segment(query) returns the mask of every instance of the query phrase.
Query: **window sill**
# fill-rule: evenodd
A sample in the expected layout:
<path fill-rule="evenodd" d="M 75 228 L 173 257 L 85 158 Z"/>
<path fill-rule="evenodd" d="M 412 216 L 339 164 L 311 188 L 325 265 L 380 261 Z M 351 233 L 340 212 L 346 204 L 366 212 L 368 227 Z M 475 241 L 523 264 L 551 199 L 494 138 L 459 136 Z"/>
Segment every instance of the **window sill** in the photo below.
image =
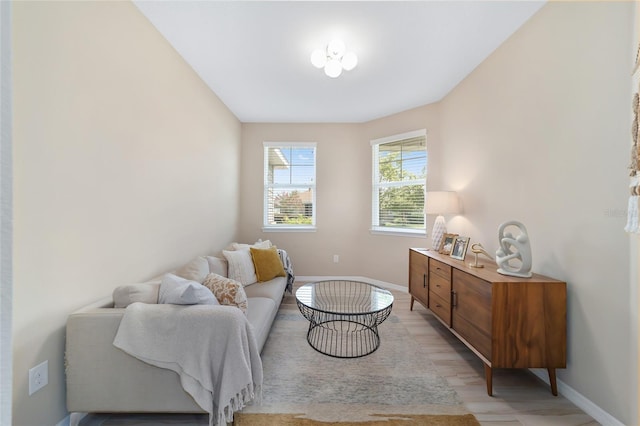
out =
<path fill-rule="evenodd" d="M 264 232 L 316 232 L 317 228 L 314 226 L 308 227 L 310 226 L 300 227 L 291 226 L 289 227 L 263 227 L 262 230 Z"/>
<path fill-rule="evenodd" d="M 371 229 L 370 232 L 373 235 L 380 235 L 395 236 L 417 238 L 426 238 L 427 234 L 425 230 L 409 230 L 387 229 Z"/>

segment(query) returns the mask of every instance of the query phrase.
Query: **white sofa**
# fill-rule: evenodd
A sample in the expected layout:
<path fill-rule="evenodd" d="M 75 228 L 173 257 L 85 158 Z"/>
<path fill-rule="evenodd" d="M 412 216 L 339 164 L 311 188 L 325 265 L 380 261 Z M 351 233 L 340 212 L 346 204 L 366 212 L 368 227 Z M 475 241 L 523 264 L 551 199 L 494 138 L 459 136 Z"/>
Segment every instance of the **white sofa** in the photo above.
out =
<path fill-rule="evenodd" d="M 85 307 L 71 314 L 68 318 L 66 329 L 66 358 L 67 408 L 69 412 L 149 412 L 204 413 L 189 394 L 183 390 L 177 374 L 173 371 L 152 366 L 129 355 L 114 346 L 113 342 L 127 305 L 134 302 L 157 303 L 158 297 L 159 278 L 149 282 L 119 287 L 112 296 Z M 262 350 L 286 289 L 293 282 L 293 275 L 289 268 L 285 277 L 279 277 L 243 287 L 247 297 L 247 318 L 253 329 L 258 349 Z M 211 272 L 228 277 L 227 262 L 223 257 L 206 256 L 208 271 L 198 270 L 196 275 Z M 202 266 L 202 256 L 173 273 L 193 279 L 194 262 Z"/>

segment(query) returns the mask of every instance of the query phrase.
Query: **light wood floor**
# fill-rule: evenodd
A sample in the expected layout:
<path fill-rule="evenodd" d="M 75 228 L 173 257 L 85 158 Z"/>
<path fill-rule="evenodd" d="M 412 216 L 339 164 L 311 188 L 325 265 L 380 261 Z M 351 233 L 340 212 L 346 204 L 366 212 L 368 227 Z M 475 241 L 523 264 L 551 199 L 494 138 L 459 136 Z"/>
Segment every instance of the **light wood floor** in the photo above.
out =
<path fill-rule="evenodd" d="M 538 426 L 559 426 L 598 425 L 597 422 L 561 395 L 554 397 L 551 393 L 549 386 L 528 370 L 495 369 L 493 380 L 493 396 L 487 396 L 483 364 L 478 357 L 449 332 L 426 308 L 416 302 L 413 311 L 409 311 L 410 297 L 407 293 L 393 291 L 394 299 L 393 314 L 399 317 L 406 326 L 409 332 L 422 346 L 437 367 L 440 374 L 445 377 L 464 402 L 468 410 L 473 413 L 483 426 L 509 426 L 513 425 Z"/>
<path fill-rule="evenodd" d="M 482 362 L 467 348 L 460 342 L 417 301 L 414 305 L 414 311 L 409 310 L 410 296 L 405 292 L 392 291 L 395 299 L 392 314 L 397 316 L 406 326 L 409 332 L 413 336 L 436 366 L 440 374 L 445 377 L 461 398 L 469 411 L 474 414 L 483 426 L 559 426 L 598 425 L 598 423 L 561 395 L 554 397 L 547 384 L 527 370 L 494 370 L 493 387 L 493 397 L 487 395 Z M 138 416 L 120 415 L 90 415 L 81 421 L 81 426 L 114 425 L 207 425 L 206 416 L 194 415 L 146 415 Z M 283 309 L 291 309 L 295 302 L 294 295 L 287 295 L 283 301 Z M 296 288 L 304 283 L 296 283 Z"/>

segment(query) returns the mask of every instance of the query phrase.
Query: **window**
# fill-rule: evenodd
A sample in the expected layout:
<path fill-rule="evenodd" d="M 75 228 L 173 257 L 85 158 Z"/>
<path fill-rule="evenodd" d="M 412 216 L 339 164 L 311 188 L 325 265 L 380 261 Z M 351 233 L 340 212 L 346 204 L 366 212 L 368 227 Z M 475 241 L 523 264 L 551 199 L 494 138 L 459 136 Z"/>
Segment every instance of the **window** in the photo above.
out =
<path fill-rule="evenodd" d="M 424 206 L 426 185 L 427 163 L 426 130 L 421 130 L 371 141 L 373 156 L 372 231 L 407 234 L 426 235 Z"/>
<path fill-rule="evenodd" d="M 315 230 L 316 206 L 316 166 L 316 143 L 286 143 L 264 142 L 264 216 L 263 227 L 264 231 L 275 230 L 281 230 L 310 231 Z"/>

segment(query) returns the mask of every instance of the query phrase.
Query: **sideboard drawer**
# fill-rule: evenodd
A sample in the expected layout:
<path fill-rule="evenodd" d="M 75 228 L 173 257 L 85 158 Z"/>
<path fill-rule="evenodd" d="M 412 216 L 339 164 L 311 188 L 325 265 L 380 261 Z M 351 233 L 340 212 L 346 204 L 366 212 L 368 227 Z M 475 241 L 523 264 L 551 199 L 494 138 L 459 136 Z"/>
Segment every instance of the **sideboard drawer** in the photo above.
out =
<path fill-rule="evenodd" d="M 450 282 L 451 278 L 452 267 L 444 263 L 431 258 L 429 262 L 430 271 L 437 275 L 438 275 Z"/>
<path fill-rule="evenodd" d="M 450 280 L 445 279 L 431 271 L 429 275 L 429 289 L 438 295 L 443 299 L 450 302 L 451 296 L 451 284 Z"/>
<path fill-rule="evenodd" d="M 430 291 L 429 296 L 429 309 L 443 321 L 448 325 L 446 326 L 451 326 L 451 306 L 449 302 L 441 297 L 433 291 Z"/>

